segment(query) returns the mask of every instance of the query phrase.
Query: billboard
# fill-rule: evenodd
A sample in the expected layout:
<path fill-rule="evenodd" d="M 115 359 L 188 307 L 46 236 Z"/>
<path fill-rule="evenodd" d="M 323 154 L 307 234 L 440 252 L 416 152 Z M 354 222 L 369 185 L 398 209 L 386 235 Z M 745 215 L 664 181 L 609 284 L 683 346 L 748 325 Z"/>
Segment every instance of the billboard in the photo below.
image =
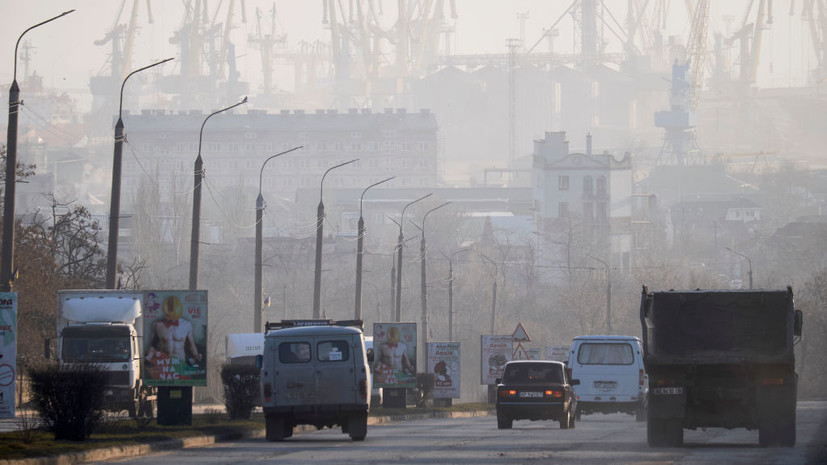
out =
<path fill-rule="evenodd" d="M 551 346 L 546 346 L 546 360 L 550 360 L 557 361 L 566 362 L 568 361 L 570 346 L 568 345 L 553 345 Z"/>
<path fill-rule="evenodd" d="M 460 368 L 461 362 L 459 342 L 432 342 L 428 344 L 428 372 L 434 374 L 434 383 L 433 398 L 460 398 L 460 383 L 461 375 Z"/>
<path fill-rule="evenodd" d="M 374 323 L 373 341 L 375 353 L 373 369 L 373 383 L 375 387 L 384 388 L 407 388 L 414 389 L 416 385 L 416 355 L 417 351 L 416 344 L 416 323 Z"/>
<path fill-rule="evenodd" d="M 512 335 L 481 335 L 481 384 L 496 384 L 496 379 L 502 376 L 504 365 L 511 359 L 513 342 Z"/>
<path fill-rule="evenodd" d="M 207 386 L 207 290 L 152 290 L 144 292 L 143 310 L 144 314 L 143 326 L 144 342 L 144 369 L 143 376 L 145 384 L 152 386 Z"/>
<path fill-rule="evenodd" d="M 0 293 L 0 418 L 15 418 L 15 405 L 16 353 L 17 325 L 17 294 L 13 292 Z"/>

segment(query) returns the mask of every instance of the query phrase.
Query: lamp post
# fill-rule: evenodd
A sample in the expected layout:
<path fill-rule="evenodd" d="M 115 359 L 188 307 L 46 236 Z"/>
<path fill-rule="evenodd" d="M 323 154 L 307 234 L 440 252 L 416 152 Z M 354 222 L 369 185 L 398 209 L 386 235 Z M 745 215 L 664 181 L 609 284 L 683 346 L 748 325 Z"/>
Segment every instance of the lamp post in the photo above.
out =
<path fill-rule="evenodd" d="M 402 251 L 404 243 L 403 228 L 404 214 L 406 209 L 410 206 L 432 195 L 432 193 L 430 193 L 410 202 L 404 206 L 400 217 L 399 226 L 399 231 L 397 247 L 397 262 L 395 304 L 395 322 L 401 322 L 401 293 L 402 261 Z"/>
<path fill-rule="evenodd" d="M 470 249 L 466 248 L 454 252 L 449 256 L 442 254 L 449 261 L 448 288 L 448 320 L 449 342 L 454 342 L 453 325 L 453 259 L 457 254 L 470 251 Z"/>
<path fill-rule="evenodd" d="M 356 286 L 355 297 L 354 318 L 358 320 L 362 320 L 362 288 L 363 254 L 365 230 L 363 215 L 363 199 L 365 194 L 370 188 L 391 180 L 396 177 L 391 177 L 370 185 L 364 189 L 360 197 L 360 216 L 358 222 L 357 252 L 356 263 Z"/>
<path fill-rule="evenodd" d="M 17 65 L 17 55 L 19 44 L 22 38 L 28 31 L 62 17 L 74 11 L 73 9 L 52 18 L 32 26 L 25 30 L 19 37 L 15 45 L 13 81 L 9 93 L 9 113 L 7 133 L 6 163 L 5 172 L 5 191 L 3 225 L 2 258 L 2 265 L 0 265 L 0 281 L 3 292 L 12 292 L 14 249 L 15 197 L 17 153 L 18 115 L 20 100 L 19 96 L 20 90 L 16 79 Z"/>
<path fill-rule="evenodd" d="M 323 183 L 325 178 L 329 172 L 335 169 L 352 163 L 358 161 L 358 159 L 354 159 L 347 162 L 339 164 L 327 169 L 323 175 L 320 182 L 320 201 L 317 210 L 316 240 L 315 263 L 313 309 L 313 319 L 319 319 L 321 314 L 320 305 L 321 307 L 321 286 L 323 231 L 324 205 L 323 202 Z"/>
<path fill-rule="evenodd" d="M 303 146 L 299 146 L 268 157 L 262 164 L 260 171 L 259 190 L 256 202 L 256 238 L 255 251 L 256 255 L 255 262 L 255 279 L 254 286 L 255 290 L 254 303 L 254 315 L 253 332 L 259 332 L 262 330 L 261 325 L 261 315 L 263 310 L 262 303 L 262 257 L 263 249 L 262 245 L 263 237 L 263 218 L 264 202 L 262 194 L 262 186 L 263 170 L 269 160 L 301 148 Z"/>
<path fill-rule="evenodd" d="M 452 202 L 446 202 L 429 210 L 423 215 L 422 224 L 420 229 L 421 233 L 420 249 L 421 261 L 421 323 L 422 333 L 420 341 L 424 356 L 421 360 L 427 360 L 428 324 L 427 289 L 426 271 L 427 255 L 426 249 L 425 226 L 427 216 L 434 211 L 451 203 Z"/>
<path fill-rule="evenodd" d="M 132 75 L 172 60 L 173 58 L 166 59 L 133 71 L 124 78 L 121 87 L 119 105 L 119 117 L 115 126 L 115 139 L 113 163 L 109 226 L 107 259 L 106 284 L 107 289 L 116 289 L 118 245 L 119 235 L 120 197 L 122 166 L 122 155 L 123 143 L 125 139 L 124 126 L 122 119 L 123 95 L 126 82 Z"/>
<path fill-rule="evenodd" d="M 495 327 L 496 311 L 497 289 L 497 281 L 499 272 L 499 268 L 497 264 L 491 259 L 481 252 L 480 251 L 480 255 L 486 260 L 491 263 L 494 267 L 495 272 L 492 287 L 492 306 L 491 315 L 490 330 L 490 334 L 494 334 Z"/>
<path fill-rule="evenodd" d="M 198 287 L 199 243 L 200 235 L 201 186 L 203 175 L 203 161 L 201 155 L 201 149 L 203 130 L 206 123 L 212 116 L 232 109 L 247 102 L 247 96 L 242 101 L 230 106 L 214 112 L 207 116 L 202 123 L 199 134 L 198 153 L 194 165 L 193 215 L 192 216 L 191 239 L 191 252 L 189 282 L 189 289 L 195 291 Z"/>
<path fill-rule="evenodd" d="M 591 255 L 587 256 L 599 262 L 605 266 L 606 270 L 607 289 L 606 292 L 606 324 L 608 333 L 611 334 L 612 333 L 611 310 L 611 282 L 610 265 L 606 262 Z"/>
<path fill-rule="evenodd" d="M 748 275 L 749 289 L 753 289 L 753 275 L 751 263 L 751 259 L 747 256 L 732 249 L 728 247 L 725 249 L 734 254 L 742 257 L 746 259 L 748 263 Z"/>

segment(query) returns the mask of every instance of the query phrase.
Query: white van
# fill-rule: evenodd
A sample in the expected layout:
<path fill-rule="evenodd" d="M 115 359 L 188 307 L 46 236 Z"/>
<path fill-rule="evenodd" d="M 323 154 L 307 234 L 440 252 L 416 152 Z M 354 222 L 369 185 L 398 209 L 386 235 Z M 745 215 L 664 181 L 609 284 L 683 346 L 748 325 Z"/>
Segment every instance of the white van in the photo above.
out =
<path fill-rule="evenodd" d="M 577 400 L 577 420 L 582 414 L 601 413 L 626 413 L 635 415 L 637 421 L 645 421 L 648 398 L 648 378 L 645 372 L 642 355 L 642 344 L 639 337 L 611 335 L 589 335 L 575 337 L 572 343 L 568 363 L 572 379 L 580 382 L 574 387 Z"/>
<path fill-rule="evenodd" d="M 375 386 L 372 380 L 374 352 L 373 336 L 365 336 L 365 346 L 367 355 L 369 360 L 371 380 L 372 391 L 371 396 L 371 407 L 379 407 L 382 405 L 383 395 L 383 389 Z"/>

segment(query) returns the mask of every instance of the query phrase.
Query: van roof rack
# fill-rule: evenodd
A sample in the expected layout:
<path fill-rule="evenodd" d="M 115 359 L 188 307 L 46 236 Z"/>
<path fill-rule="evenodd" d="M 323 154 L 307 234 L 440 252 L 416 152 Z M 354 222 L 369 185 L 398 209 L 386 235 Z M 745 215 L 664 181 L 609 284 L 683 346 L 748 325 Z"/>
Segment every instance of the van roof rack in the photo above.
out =
<path fill-rule="evenodd" d="M 362 320 L 355 319 L 351 320 L 312 319 L 293 319 L 289 320 L 282 320 L 279 322 L 265 322 L 265 331 L 296 327 L 315 326 L 337 326 L 356 327 L 363 330 L 364 328 L 364 324 Z"/>

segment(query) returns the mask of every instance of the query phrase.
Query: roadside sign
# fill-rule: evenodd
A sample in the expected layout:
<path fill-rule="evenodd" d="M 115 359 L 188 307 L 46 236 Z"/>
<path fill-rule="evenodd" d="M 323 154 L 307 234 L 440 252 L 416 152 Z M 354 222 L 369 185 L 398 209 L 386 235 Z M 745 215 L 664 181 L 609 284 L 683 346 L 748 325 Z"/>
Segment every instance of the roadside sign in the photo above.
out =
<path fill-rule="evenodd" d="M 525 329 L 522 324 L 523 323 L 518 323 L 517 327 L 512 335 L 513 342 L 530 342 L 531 340 Z"/>
<path fill-rule="evenodd" d="M 522 345 L 522 344 L 518 342 L 512 353 L 512 360 L 529 360 L 530 358 L 526 350 Z"/>
<path fill-rule="evenodd" d="M 554 345 L 550 346 L 546 346 L 546 360 L 560 361 L 564 362 L 568 361 L 570 346 L 566 345 Z"/>
<path fill-rule="evenodd" d="M 0 418 L 15 418 L 15 403 L 16 395 L 15 386 L 17 363 L 16 343 L 17 339 L 17 293 L 11 292 L 9 293 L 0 293 Z"/>
<path fill-rule="evenodd" d="M 496 384 L 496 378 L 502 377 L 504 366 L 511 358 L 513 340 L 511 335 L 481 335 L 481 384 L 485 384 L 492 385 Z"/>

